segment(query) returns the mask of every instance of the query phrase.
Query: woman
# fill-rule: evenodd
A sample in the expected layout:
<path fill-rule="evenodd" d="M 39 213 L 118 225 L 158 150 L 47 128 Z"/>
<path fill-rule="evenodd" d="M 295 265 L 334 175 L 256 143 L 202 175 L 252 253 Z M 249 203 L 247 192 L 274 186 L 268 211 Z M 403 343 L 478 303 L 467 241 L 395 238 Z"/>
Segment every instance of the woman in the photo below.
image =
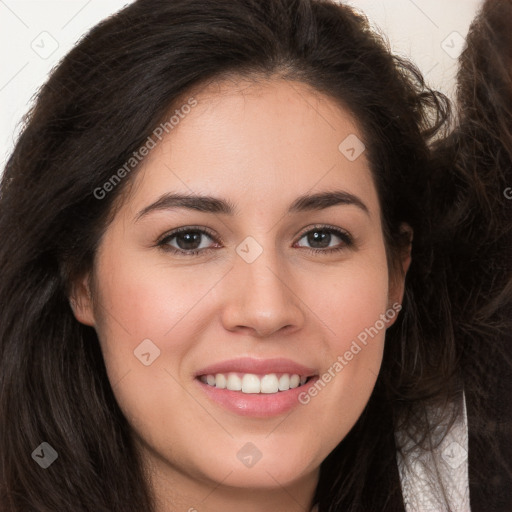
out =
<path fill-rule="evenodd" d="M 457 248 L 467 217 L 456 220 L 436 189 L 458 177 L 443 171 L 454 146 L 448 141 L 432 160 L 428 144 L 444 126 L 449 110 L 445 97 L 428 89 L 413 64 L 392 56 L 364 19 L 345 6 L 319 1 L 138 1 L 96 26 L 64 60 L 42 90 L 3 175 L 0 205 L 1 319 L 1 510 L 189 511 L 244 510 L 392 511 L 413 510 L 405 489 L 415 489 L 420 475 L 413 463 L 419 452 L 433 455 L 429 501 L 447 510 L 465 503 L 464 496 L 451 500 L 450 487 L 435 470 L 436 447 L 467 417 L 463 391 L 478 389 L 483 380 L 481 336 L 503 310 L 504 298 L 472 304 L 472 313 L 488 312 L 480 331 L 466 333 L 464 294 L 476 295 L 480 281 L 458 275 L 444 244 L 448 235 Z M 466 474 L 468 457 L 452 448 L 438 456 L 459 461 L 452 474 Z M 488 412 L 480 402 L 472 409 L 467 413 L 484 422 Z M 468 208 L 478 200 L 467 197 Z"/>

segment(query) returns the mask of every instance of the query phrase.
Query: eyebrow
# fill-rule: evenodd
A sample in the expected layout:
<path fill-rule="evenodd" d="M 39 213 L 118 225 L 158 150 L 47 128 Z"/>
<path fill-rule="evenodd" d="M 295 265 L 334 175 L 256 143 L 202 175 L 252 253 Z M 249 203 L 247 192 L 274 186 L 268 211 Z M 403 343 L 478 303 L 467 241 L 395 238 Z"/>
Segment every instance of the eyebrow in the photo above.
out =
<path fill-rule="evenodd" d="M 135 218 L 135 222 L 152 212 L 180 208 L 194 210 L 206 213 L 223 214 L 232 216 L 238 213 L 237 205 L 228 200 L 207 195 L 191 194 L 186 195 L 174 193 L 166 193 L 159 198 L 154 202 L 140 211 Z M 369 209 L 360 198 L 353 194 L 341 190 L 337 190 L 299 196 L 289 207 L 288 213 L 297 213 L 309 211 L 319 211 L 333 206 L 342 205 L 352 205 L 357 207 L 369 215 Z"/>

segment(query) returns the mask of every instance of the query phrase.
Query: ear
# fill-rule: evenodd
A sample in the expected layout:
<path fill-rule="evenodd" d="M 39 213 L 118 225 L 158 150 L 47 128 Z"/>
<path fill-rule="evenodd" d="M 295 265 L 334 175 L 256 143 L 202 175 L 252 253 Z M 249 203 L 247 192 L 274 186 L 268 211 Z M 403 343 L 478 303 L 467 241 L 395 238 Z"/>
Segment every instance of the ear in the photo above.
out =
<path fill-rule="evenodd" d="M 76 319 L 81 323 L 90 326 L 95 326 L 95 320 L 92 296 L 90 282 L 90 277 L 88 273 L 85 277 L 73 283 L 69 299 L 70 305 Z"/>
<path fill-rule="evenodd" d="M 402 250 L 400 262 L 400 267 L 390 278 L 388 300 L 388 307 L 392 307 L 396 308 L 397 305 L 402 305 L 405 288 L 405 281 L 407 273 L 411 263 L 411 257 L 413 234 L 413 229 L 408 224 L 403 223 L 400 228 L 402 236 L 406 242 Z M 392 325 L 397 317 L 395 316 L 393 320 L 391 320 L 389 326 Z"/>

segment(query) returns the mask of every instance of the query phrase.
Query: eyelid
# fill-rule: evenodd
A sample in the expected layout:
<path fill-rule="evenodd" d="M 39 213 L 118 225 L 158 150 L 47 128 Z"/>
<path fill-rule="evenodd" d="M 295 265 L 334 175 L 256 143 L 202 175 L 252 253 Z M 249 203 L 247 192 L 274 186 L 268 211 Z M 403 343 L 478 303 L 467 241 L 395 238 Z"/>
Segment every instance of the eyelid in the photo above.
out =
<path fill-rule="evenodd" d="M 344 235 L 352 241 L 353 241 L 352 235 L 346 230 L 342 228 L 336 226 L 325 224 L 313 224 L 315 225 L 308 226 L 301 231 L 299 235 L 297 235 L 299 239 L 311 231 L 315 230 L 324 230 L 333 231 Z"/>
<path fill-rule="evenodd" d="M 223 244 L 224 243 L 221 237 L 211 229 L 204 226 L 197 226 L 192 225 L 188 226 L 185 226 L 171 230 L 160 236 L 157 241 L 155 245 L 159 245 L 163 243 L 166 239 L 171 238 L 182 232 L 196 231 L 207 234 L 210 238 Z"/>

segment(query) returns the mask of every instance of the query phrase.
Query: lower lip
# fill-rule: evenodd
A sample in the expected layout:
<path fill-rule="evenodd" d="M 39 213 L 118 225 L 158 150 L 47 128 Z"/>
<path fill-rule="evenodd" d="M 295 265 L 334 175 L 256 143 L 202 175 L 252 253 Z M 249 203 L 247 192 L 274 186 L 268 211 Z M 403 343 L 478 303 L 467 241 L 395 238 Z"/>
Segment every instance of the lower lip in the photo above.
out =
<path fill-rule="evenodd" d="M 290 411 L 295 407 L 301 405 L 299 401 L 299 395 L 305 391 L 319 379 L 316 375 L 305 384 L 296 388 L 271 394 L 251 394 L 217 388 L 204 383 L 197 379 L 195 380 L 209 398 L 226 409 L 243 416 L 261 417 L 263 418 L 276 416 Z"/>

